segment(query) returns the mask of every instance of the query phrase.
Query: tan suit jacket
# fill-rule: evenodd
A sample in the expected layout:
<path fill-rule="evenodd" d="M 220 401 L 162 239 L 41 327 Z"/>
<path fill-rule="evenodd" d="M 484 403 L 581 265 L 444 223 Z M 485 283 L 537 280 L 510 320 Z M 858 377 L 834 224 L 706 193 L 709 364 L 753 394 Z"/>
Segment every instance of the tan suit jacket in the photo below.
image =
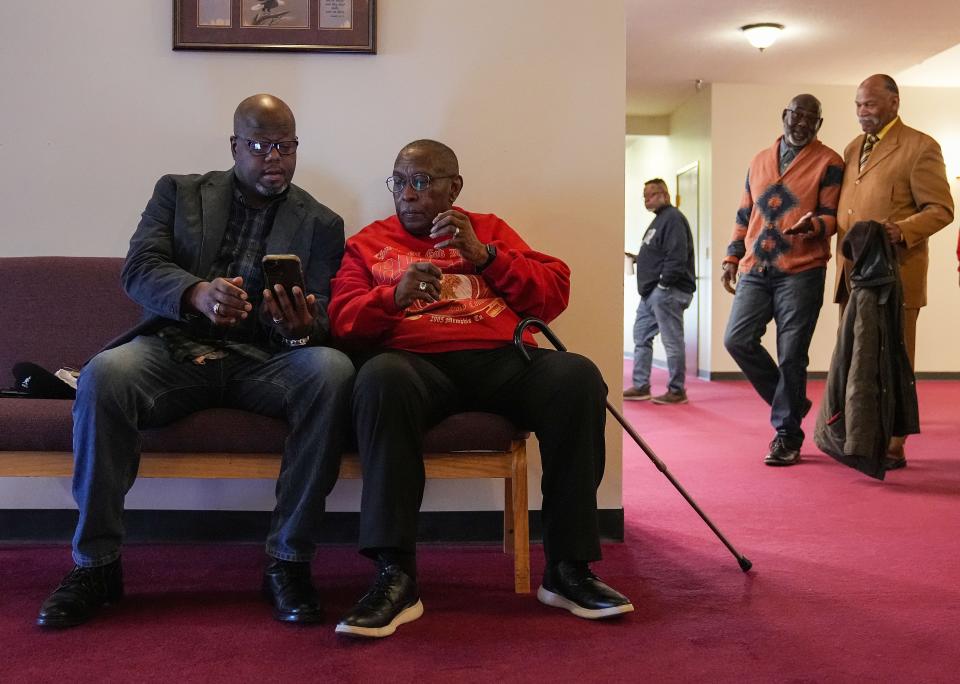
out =
<path fill-rule="evenodd" d="M 906 126 L 898 119 L 875 147 L 863 169 L 859 170 L 859 159 L 865 138 L 864 134 L 857 136 L 844 150 L 845 169 L 838 207 L 837 275 L 834 302 L 846 302 L 848 290 L 849 265 L 838 246 L 846 233 L 856 222 L 870 220 L 895 222 L 903 234 L 904 243 L 897 247 L 905 308 L 919 308 L 926 305 L 926 284 L 928 264 L 928 238 L 954 220 L 954 205 L 940 147 L 932 137 Z"/>

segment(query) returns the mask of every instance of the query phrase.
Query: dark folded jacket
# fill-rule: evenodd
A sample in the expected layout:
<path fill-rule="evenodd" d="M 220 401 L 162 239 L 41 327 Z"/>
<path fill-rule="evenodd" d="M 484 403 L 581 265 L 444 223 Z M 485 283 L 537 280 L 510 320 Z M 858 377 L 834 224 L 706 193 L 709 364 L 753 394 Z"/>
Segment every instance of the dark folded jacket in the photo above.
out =
<path fill-rule="evenodd" d="M 839 461 L 877 479 L 884 479 L 884 461 L 890 437 L 919 433 L 919 420 L 915 380 L 903 340 L 903 299 L 896 255 L 881 224 L 872 221 L 856 223 L 846 236 L 840 248 L 845 257 L 852 263 L 849 299 L 844 313 L 829 370 L 825 394 L 817 419 L 814 439 L 819 448 Z"/>

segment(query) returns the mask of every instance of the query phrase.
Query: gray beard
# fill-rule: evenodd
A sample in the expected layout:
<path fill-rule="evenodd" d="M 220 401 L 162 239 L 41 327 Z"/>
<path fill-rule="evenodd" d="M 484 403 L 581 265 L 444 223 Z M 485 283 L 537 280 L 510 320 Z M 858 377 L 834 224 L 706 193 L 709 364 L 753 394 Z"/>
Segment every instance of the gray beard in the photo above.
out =
<path fill-rule="evenodd" d="M 286 191 L 290 184 L 284 183 L 280 188 L 267 188 L 259 182 L 257 182 L 255 187 L 260 195 L 266 197 L 272 197 L 277 196 Z"/>

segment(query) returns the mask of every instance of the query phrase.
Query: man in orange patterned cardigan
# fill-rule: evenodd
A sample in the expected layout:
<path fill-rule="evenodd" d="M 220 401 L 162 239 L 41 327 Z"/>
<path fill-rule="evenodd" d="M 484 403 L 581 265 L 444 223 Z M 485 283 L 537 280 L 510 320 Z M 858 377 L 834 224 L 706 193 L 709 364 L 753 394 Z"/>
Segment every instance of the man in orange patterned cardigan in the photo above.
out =
<path fill-rule="evenodd" d="M 830 239 L 836 230 L 836 213 L 843 172 L 842 158 L 815 138 L 822 123 L 820 102 L 810 94 L 796 95 L 782 114 L 784 133 L 773 146 L 758 153 L 751 162 L 732 238 L 723 262 L 722 285 L 735 296 L 725 335 L 724 345 L 764 401 L 771 406 L 771 423 L 776 433 L 764 461 L 773 467 L 798 463 L 804 435 L 800 423 L 812 404 L 806 397 L 808 350 L 823 300 L 826 265 L 830 257 Z M 760 343 L 771 319 L 777 324 L 777 363 Z"/>

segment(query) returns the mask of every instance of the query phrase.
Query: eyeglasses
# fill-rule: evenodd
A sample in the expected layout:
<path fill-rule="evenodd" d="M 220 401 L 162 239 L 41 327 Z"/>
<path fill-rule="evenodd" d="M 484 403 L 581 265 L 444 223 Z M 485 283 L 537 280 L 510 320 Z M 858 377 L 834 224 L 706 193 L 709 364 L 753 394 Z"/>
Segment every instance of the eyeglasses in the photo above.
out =
<path fill-rule="evenodd" d="M 394 194 L 399 194 L 409 184 L 416 192 L 421 192 L 427 189 L 431 184 L 435 180 L 455 177 L 455 175 L 431 176 L 424 173 L 417 173 L 408 179 L 402 176 L 394 175 L 388 177 L 385 181 L 389 191 Z"/>
<path fill-rule="evenodd" d="M 286 156 L 294 154 L 297 150 L 299 142 L 297 139 L 291 140 L 275 142 L 261 141 L 238 136 L 234 136 L 239 140 L 243 140 L 246 144 L 251 154 L 255 156 L 268 156 L 273 149 L 276 149 L 280 155 Z"/>
<path fill-rule="evenodd" d="M 810 112 L 803 110 L 786 108 L 783 113 L 793 121 L 804 120 L 811 124 L 815 124 L 821 119 L 820 115 L 814 112 Z"/>

